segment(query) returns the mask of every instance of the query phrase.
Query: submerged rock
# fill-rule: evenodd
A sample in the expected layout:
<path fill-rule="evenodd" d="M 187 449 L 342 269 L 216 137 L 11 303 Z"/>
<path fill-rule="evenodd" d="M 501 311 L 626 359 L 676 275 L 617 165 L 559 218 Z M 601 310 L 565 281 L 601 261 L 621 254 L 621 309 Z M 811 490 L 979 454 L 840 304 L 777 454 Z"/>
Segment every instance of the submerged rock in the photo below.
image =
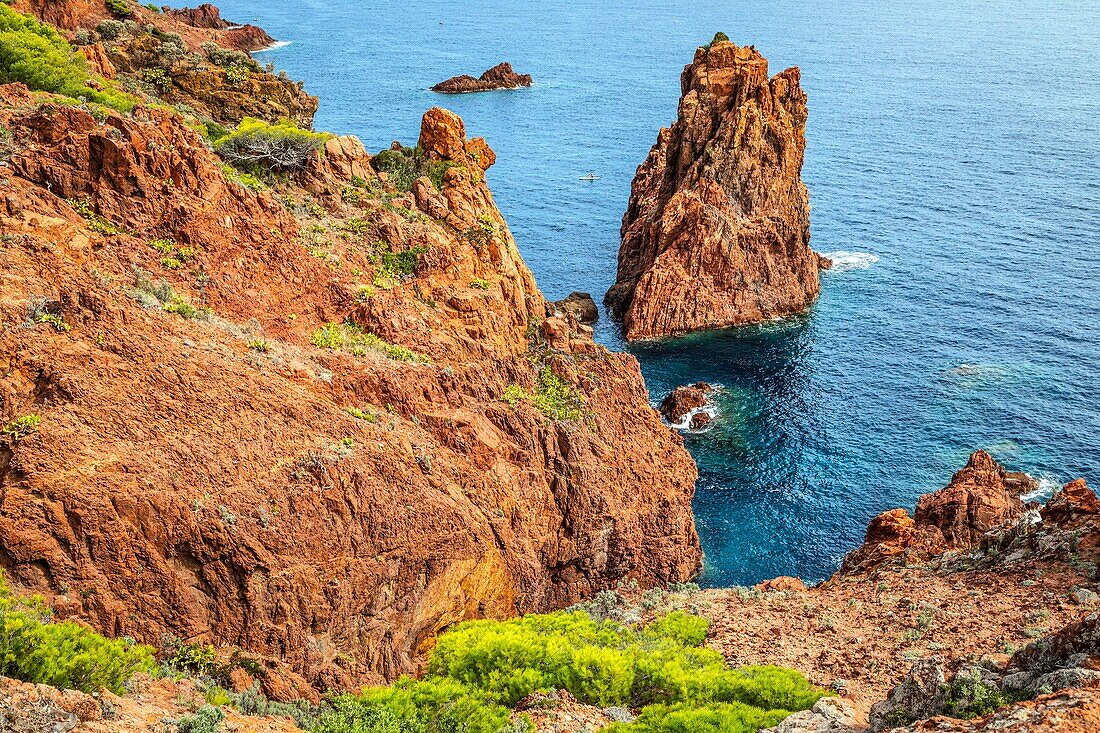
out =
<path fill-rule="evenodd" d="M 478 79 L 466 74 L 453 77 L 431 87 L 432 91 L 451 94 L 511 89 L 530 86 L 533 80 L 530 74 L 519 74 L 514 71 L 510 63 L 505 62 L 486 70 Z"/>
<path fill-rule="evenodd" d="M 634 177 L 629 205 L 623 219 L 616 282 L 604 297 L 628 340 L 656 338 L 698 330 L 758 322 L 804 310 L 819 294 L 819 272 L 828 260 L 809 249 L 810 210 L 807 190 L 800 177 L 805 145 L 806 96 L 799 85 L 799 68 L 790 68 L 769 79 L 767 60 L 753 48 L 718 40 L 697 50 L 694 61 L 684 69 L 678 119 L 670 128 L 661 129 L 656 143 Z"/>

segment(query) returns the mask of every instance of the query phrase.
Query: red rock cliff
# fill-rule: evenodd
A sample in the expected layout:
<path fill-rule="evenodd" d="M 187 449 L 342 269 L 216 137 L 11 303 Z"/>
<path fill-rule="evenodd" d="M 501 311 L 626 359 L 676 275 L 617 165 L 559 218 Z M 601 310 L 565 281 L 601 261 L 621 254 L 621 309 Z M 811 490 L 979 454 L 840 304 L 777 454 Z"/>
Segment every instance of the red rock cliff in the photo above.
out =
<path fill-rule="evenodd" d="M 809 248 L 809 201 L 800 173 L 805 145 L 806 96 L 799 85 L 799 69 L 793 67 L 769 79 L 767 60 L 753 48 L 720 41 L 699 49 L 682 74 L 682 94 L 677 122 L 661 131 L 646 161 L 637 170 L 623 222 L 616 284 L 608 291 L 605 302 L 622 321 L 624 334 L 630 340 L 656 338 L 703 329 L 751 323 L 802 311 L 818 296 L 821 259 Z"/>
<path fill-rule="evenodd" d="M 0 319 L 0 425 L 31 413 L 42 418 L 36 432 L 0 439 L 0 564 L 15 584 L 47 594 L 60 616 L 84 618 L 102 630 L 157 643 L 164 632 L 284 660 L 321 690 L 413 670 L 434 633 L 462 619 L 554 609 L 632 577 L 644 586 L 687 579 L 699 568 L 700 552 L 690 512 L 696 470 L 682 443 L 651 410 L 637 362 L 592 343 L 590 330 L 548 312 L 484 181 L 494 155 L 482 139 L 467 140 L 459 118 L 439 109 L 426 115 L 420 146 L 446 171 L 437 182 L 423 175 L 405 192 L 376 169 L 355 137 L 332 138 L 308 168 L 257 192 L 231 180 L 193 127 L 172 110 L 145 108 L 99 118 L 77 107 L 34 98 L 18 85 L 0 86 L 0 120 L 15 140 L 10 163 L 0 167 Z M 532 394 L 549 374 L 575 396 L 576 413 L 557 419 L 524 400 L 501 400 L 510 385 Z M 319 329 L 348 320 L 392 347 L 326 348 Z"/>

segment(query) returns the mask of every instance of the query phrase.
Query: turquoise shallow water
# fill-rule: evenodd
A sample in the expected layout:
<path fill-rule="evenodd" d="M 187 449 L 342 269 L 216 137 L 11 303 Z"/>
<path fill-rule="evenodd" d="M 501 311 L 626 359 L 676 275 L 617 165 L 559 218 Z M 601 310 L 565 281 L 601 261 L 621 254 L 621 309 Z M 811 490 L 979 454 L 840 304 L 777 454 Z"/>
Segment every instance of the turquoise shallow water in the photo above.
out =
<path fill-rule="evenodd" d="M 953 3 L 913 2 L 866 8 L 847 3 L 590 1 L 532 3 L 352 2 L 345 0 L 222 0 L 224 15 L 242 22 L 254 20 L 291 45 L 262 54 L 322 97 L 317 127 L 358 135 L 371 150 L 415 140 L 422 111 L 437 104 L 462 114 L 471 135 L 484 135 L 499 155 L 488 180 L 542 289 L 550 298 L 585 289 L 599 298 L 614 279 L 619 224 L 635 168 L 676 111 L 680 70 L 717 29 L 763 51 L 776 71 L 799 64 L 811 105 L 804 179 L 811 192 L 813 246 L 821 252 L 863 253 L 824 277 L 821 299 L 806 317 L 760 328 L 707 334 L 630 349 L 640 358 L 654 402 L 677 384 L 703 379 L 723 385 L 715 429 L 686 438 L 701 470 L 695 508 L 707 560 L 704 583 L 750 583 L 782 573 L 825 578 L 860 539 L 867 520 L 882 509 L 912 505 L 919 494 L 943 485 L 973 448 L 986 447 L 1011 467 L 1059 481 L 1082 475 L 1100 484 L 1100 303 L 1100 4 L 1087 2 Z M 537 79 L 531 90 L 451 97 L 432 94 L 426 87 L 459 72 L 477 74 L 503 59 Z M 602 319 L 596 335 L 608 346 L 625 349 L 612 322 Z M 591 183 L 576 180 L 591 169 L 602 177 Z"/>

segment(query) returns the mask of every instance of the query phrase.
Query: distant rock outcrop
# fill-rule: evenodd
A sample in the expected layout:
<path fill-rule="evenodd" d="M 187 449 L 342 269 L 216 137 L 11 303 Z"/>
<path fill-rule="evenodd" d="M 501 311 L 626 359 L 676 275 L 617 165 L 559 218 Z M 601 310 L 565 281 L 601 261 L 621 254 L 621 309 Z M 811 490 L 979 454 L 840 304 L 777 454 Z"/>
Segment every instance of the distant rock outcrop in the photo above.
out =
<path fill-rule="evenodd" d="M 243 51 L 251 51 L 265 49 L 276 41 L 261 28 L 251 24 L 236 25 L 222 18 L 219 8 L 209 3 L 205 3 L 195 8 L 178 9 L 166 8 L 164 14 L 188 26 L 204 29 L 226 31 L 219 39 L 221 45 Z"/>
<path fill-rule="evenodd" d="M 477 92 L 526 87 L 532 85 L 532 78 L 530 74 L 519 74 L 514 71 L 510 63 L 505 62 L 486 70 L 478 79 L 466 74 L 453 77 L 431 87 L 432 91 L 451 94 Z"/>
<path fill-rule="evenodd" d="M 677 122 L 664 129 L 634 178 L 629 204 L 622 223 L 617 279 L 604 300 L 621 321 L 627 340 L 657 338 L 699 330 L 758 322 L 803 311 L 819 293 L 819 270 L 829 262 L 809 248 L 810 210 L 807 191 L 800 178 L 805 142 L 806 96 L 799 86 L 799 68 L 789 68 L 769 80 L 767 60 L 752 47 L 740 47 L 720 39 L 700 49 L 682 74 L 682 95 Z"/>
<path fill-rule="evenodd" d="M 863 544 L 845 558 L 842 573 L 873 566 L 894 556 L 928 558 L 953 550 L 968 550 L 987 542 L 992 529 L 1011 528 L 1020 523 L 1026 508 L 1019 496 L 1036 489 L 1038 484 L 1027 474 L 1007 470 L 984 450 L 977 450 L 943 489 L 921 496 L 913 516 L 901 508 L 880 514 L 871 520 Z M 1100 503 L 1082 480 L 1077 480 L 1058 493 L 1043 511 L 1044 518 L 1058 518 L 1057 524 L 1063 524 L 1078 516 L 1100 510 Z"/>

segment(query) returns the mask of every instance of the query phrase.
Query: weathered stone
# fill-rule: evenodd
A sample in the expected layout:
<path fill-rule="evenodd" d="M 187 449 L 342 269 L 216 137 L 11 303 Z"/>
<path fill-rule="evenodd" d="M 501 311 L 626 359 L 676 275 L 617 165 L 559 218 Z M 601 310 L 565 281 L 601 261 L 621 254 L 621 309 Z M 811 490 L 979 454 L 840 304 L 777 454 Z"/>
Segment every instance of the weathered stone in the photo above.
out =
<path fill-rule="evenodd" d="M 805 144 L 806 97 L 799 85 L 799 69 L 790 68 L 769 80 L 767 60 L 752 47 L 739 47 L 725 40 L 697 50 L 693 63 L 684 69 L 678 120 L 663 131 L 633 181 L 629 205 L 623 219 L 616 281 L 604 300 L 621 323 L 627 340 L 649 339 L 703 329 L 758 322 L 804 310 L 818 296 L 820 257 L 809 248 L 809 200 L 800 176 Z"/>
<path fill-rule="evenodd" d="M 504 62 L 485 71 L 478 79 L 465 74 L 454 77 L 431 87 L 432 91 L 451 94 L 477 92 L 526 87 L 532 85 L 532 78 L 530 74 L 519 74 L 515 73 L 510 63 Z"/>

